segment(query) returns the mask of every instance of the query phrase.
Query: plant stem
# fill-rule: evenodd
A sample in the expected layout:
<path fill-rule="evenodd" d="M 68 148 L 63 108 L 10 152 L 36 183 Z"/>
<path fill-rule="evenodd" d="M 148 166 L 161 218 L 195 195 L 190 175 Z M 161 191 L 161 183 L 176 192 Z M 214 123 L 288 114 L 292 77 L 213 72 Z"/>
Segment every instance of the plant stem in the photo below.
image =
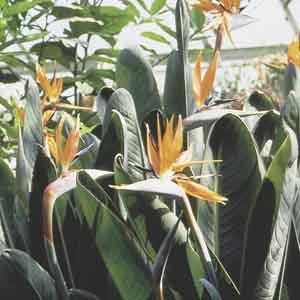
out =
<path fill-rule="evenodd" d="M 205 266 L 209 281 L 216 287 L 218 286 L 215 271 L 214 271 L 212 262 L 207 245 L 206 244 L 203 234 L 196 220 L 191 206 L 189 200 L 185 195 L 184 197 L 182 197 L 184 204 L 184 212 L 189 222 L 190 227 L 195 237 L 199 247 L 200 252 L 201 251 L 206 263 Z"/>
<path fill-rule="evenodd" d="M 74 57 L 74 64 L 73 77 L 76 78 L 78 73 L 78 69 L 77 54 L 79 43 L 76 43 Z M 74 104 L 75 106 L 79 106 L 79 101 L 77 93 L 77 89 L 76 82 L 74 82 Z"/>

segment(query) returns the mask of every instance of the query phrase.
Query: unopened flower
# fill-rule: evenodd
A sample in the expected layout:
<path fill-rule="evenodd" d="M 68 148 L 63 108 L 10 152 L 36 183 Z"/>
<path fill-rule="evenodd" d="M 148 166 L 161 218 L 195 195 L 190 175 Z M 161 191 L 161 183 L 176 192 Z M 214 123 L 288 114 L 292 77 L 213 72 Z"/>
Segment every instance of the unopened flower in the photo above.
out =
<path fill-rule="evenodd" d="M 199 55 L 196 61 L 193 73 L 193 91 L 195 98 L 196 103 L 198 108 L 200 108 L 208 97 L 213 87 L 213 84 L 215 79 L 217 66 L 220 56 L 220 51 L 216 50 L 207 69 L 205 74 L 202 79 L 202 74 L 201 67 L 202 57 L 201 52 Z"/>

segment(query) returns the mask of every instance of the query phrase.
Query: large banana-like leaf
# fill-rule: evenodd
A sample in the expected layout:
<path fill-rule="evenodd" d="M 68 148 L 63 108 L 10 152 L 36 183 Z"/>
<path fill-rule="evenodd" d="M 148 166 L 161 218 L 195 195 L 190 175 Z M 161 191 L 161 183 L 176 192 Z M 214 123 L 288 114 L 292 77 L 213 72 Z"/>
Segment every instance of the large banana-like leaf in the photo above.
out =
<path fill-rule="evenodd" d="M 293 63 L 289 63 L 286 68 L 284 76 L 283 87 L 283 95 L 286 100 L 292 90 L 296 92 L 297 95 L 299 95 L 300 91 L 300 72 L 299 68 L 294 65 Z"/>
<path fill-rule="evenodd" d="M 286 70 L 285 79 L 285 88 L 289 90 L 284 93 L 290 93 L 286 97 L 282 111 L 282 115 L 284 119 L 287 123 L 294 131 L 298 139 L 298 147 L 299 145 L 300 123 L 300 101 L 299 70 L 292 65 L 290 63 Z M 300 265 L 300 248 L 299 244 L 300 236 L 300 199 L 298 194 L 293 211 L 293 220 L 292 231 L 290 240 L 288 256 L 287 261 L 287 268 L 285 277 L 285 280 L 290 298 L 291 299 L 297 299 L 299 292 L 299 284 L 295 280 L 293 275 Z M 291 89 L 296 89 L 296 93 L 294 92 L 290 92 Z"/>
<path fill-rule="evenodd" d="M 55 288 L 53 280 L 43 268 L 26 253 L 18 250 L 6 249 L 0 256 L 0 298 L 5 299 L 16 300 L 20 299 L 45 300 L 57 300 L 59 299 Z"/>
<path fill-rule="evenodd" d="M 144 179 L 144 172 L 138 167 L 145 167 L 143 142 L 141 138 L 141 134 L 139 129 L 133 100 L 128 92 L 123 89 L 119 89 L 111 97 L 106 113 L 104 125 L 105 132 L 104 137 L 101 143 L 96 164 L 97 168 L 111 170 L 116 168 L 114 161 L 115 157 L 118 153 L 122 154 L 122 162 L 129 174 L 125 175 L 126 179 L 121 175 L 122 179 L 116 179 L 117 183 L 127 183 L 133 181 Z M 118 200 L 120 211 L 123 216 L 124 220 L 127 219 L 132 222 L 133 228 L 137 235 L 143 242 L 144 245 L 148 244 L 143 209 L 144 206 L 143 201 L 136 201 L 136 197 L 132 197 L 123 203 L 121 196 Z"/>
<path fill-rule="evenodd" d="M 112 116 L 112 111 L 115 110 L 120 113 L 124 121 L 119 128 L 116 133 L 121 137 L 120 134 L 121 131 L 128 136 L 126 138 L 119 138 L 122 142 L 128 144 L 123 146 L 123 151 L 126 151 L 127 155 L 127 159 L 125 159 L 125 163 L 129 168 L 128 169 L 131 176 L 136 180 L 143 178 L 143 172 L 139 171 L 140 170 L 134 166 L 146 167 L 144 145 L 141 137 L 141 133 L 139 128 L 137 115 L 135 105 L 133 100 L 129 92 L 124 89 L 118 89 L 111 95 L 109 103 L 106 112 L 104 123 L 104 135 L 109 124 Z"/>
<path fill-rule="evenodd" d="M 190 21 L 187 3 L 185 0 L 177 0 L 176 5 L 175 15 L 176 29 L 176 33 L 178 49 L 178 54 L 173 54 L 173 58 L 169 60 L 176 60 L 177 67 L 180 72 L 181 80 L 177 82 L 173 81 L 173 83 L 167 83 L 171 86 L 167 89 L 174 88 L 175 91 L 175 85 L 180 85 L 180 97 L 177 101 L 180 101 L 182 103 L 181 107 L 185 106 L 185 110 L 181 112 L 184 117 L 190 115 L 193 111 L 194 104 L 191 91 L 192 91 L 191 87 L 192 83 L 191 79 L 191 72 L 189 64 L 188 50 L 189 38 Z M 171 99 L 167 98 L 166 103 L 170 104 Z M 175 101 L 176 101 L 177 97 L 172 100 Z"/>
<path fill-rule="evenodd" d="M 12 248 L 15 246 L 16 236 L 16 230 L 14 222 L 14 211 L 15 185 L 15 180 L 14 176 L 9 167 L 1 158 L 0 160 L 0 179 L 1 177 L 0 184 L 0 248 L 1 250 L 4 246 Z"/>
<path fill-rule="evenodd" d="M 163 300 L 165 299 L 164 294 L 163 282 L 165 274 L 167 262 L 173 246 L 175 241 L 175 236 L 178 226 L 179 226 L 180 218 L 178 218 L 178 220 L 173 229 L 168 233 L 164 239 L 164 240 L 160 247 L 155 259 L 152 269 L 152 278 L 154 287 L 154 291 L 157 297 L 157 299 Z"/>
<path fill-rule="evenodd" d="M 201 285 L 199 279 L 205 276 L 204 267 L 199 256 L 188 241 L 188 234 L 186 229 L 182 222 L 180 222 L 174 238 L 175 240 L 173 248 L 168 259 L 167 270 L 167 281 L 186 299 L 197 299 L 201 297 L 203 290 Z M 140 194 L 129 194 L 123 196 L 124 204 L 131 208 L 132 218 L 136 223 L 140 218 L 144 219 L 146 237 L 150 242 L 155 251 L 159 251 L 160 247 L 168 233 L 173 229 L 178 220 L 177 216 L 170 211 L 169 207 L 157 198 L 154 199 L 149 196 Z M 115 180 L 118 185 L 131 183 L 129 178 L 121 164 L 117 160 L 115 168 Z M 165 186 L 165 193 L 169 195 L 170 191 Z M 178 191 L 178 197 L 182 196 L 182 191 Z M 174 185 L 170 188 L 173 192 Z M 138 181 L 137 185 L 141 184 Z M 135 188 L 138 190 L 138 186 Z"/>
<path fill-rule="evenodd" d="M 113 160 L 118 153 L 122 153 L 122 165 L 126 170 L 126 180 L 120 172 L 122 179 L 116 181 L 117 184 L 130 182 L 144 179 L 145 173 L 141 168 L 149 166 L 145 160 L 145 152 L 140 130 L 138 124 L 134 103 L 129 93 L 123 89 L 119 89 L 113 93 L 110 99 L 106 113 L 104 124 L 104 130 L 105 134 L 101 144 L 98 157 L 97 166 L 108 170 L 116 169 L 116 165 Z M 127 201 L 123 201 L 121 196 L 118 200 L 120 209 L 124 219 L 128 218 L 131 222 L 136 233 L 143 242 L 144 245 L 149 244 L 145 228 L 144 207 L 143 201 L 137 201 L 136 197 L 132 197 Z"/>
<path fill-rule="evenodd" d="M 117 217 L 112 211 L 111 211 L 100 201 L 84 187 L 81 185 L 80 180 L 77 182 L 78 204 L 92 233 L 94 231 L 95 244 L 98 251 L 98 255 L 102 258 L 122 299 L 127 300 L 137 299 L 143 300 L 148 298 L 151 292 L 151 275 L 145 264 L 144 260 L 135 244 L 134 240 L 127 228 Z"/>
<path fill-rule="evenodd" d="M 110 96 L 113 94 L 114 90 L 111 88 L 107 87 L 103 87 L 98 93 L 95 100 L 96 104 L 96 110 L 99 118 L 101 122 L 101 126 L 103 124 L 106 108 L 109 101 Z"/>
<path fill-rule="evenodd" d="M 300 267 L 300 256 L 299 245 L 296 234 L 295 229 L 295 225 L 293 222 L 291 225 L 289 239 L 288 250 L 286 259 L 286 263 L 283 266 L 283 271 L 282 278 L 283 284 L 282 293 L 283 297 L 279 299 L 286 300 L 297 300 L 299 296 L 300 290 L 299 282 L 295 275 L 298 271 Z M 296 210 L 296 204 L 293 209 Z M 298 198 L 295 200 L 298 201 Z"/>
<path fill-rule="evenodd" d="M 282 117 L 289 126 L 295 133 L 297 137 L 298 141 L 298 145 L 299 147 L 300 139 L 300 89 L 298 94 L 297 94 L 293 91 L 291 91 L 287 98 L 285 100 L 284 105 L 281 112 Z"/>
<path fill-rule="evenodd" d="M 243 117 L 256 116 L 260 116 L 266 113 L 268 111 L 246 111 L 230 109 L 221 109 L 217 108 L 215 109 L 208 109 L 194 114 L 188 117 L 183 120 L 183 124 L 186 130 L 191 130 L 197 128 L 211 125 L 219 119 L 227 115 L 228 114 L 233 114 L 237 116 Z"/>
<path fill-rule="evenodd" d="M 32 176 L 32 172 L 38 151 L 38 145 L 43 145 L 42 113 L 40 106 L 40 101 L 39 90 L 37 84 L 31 79 L 29 79 L 27 87 L 25 113 L 24 121 L 23 138 L 23 144 L 25 155 L 30 167 L 31 173 Z"/>
<path fill-rule="evenodd" d="M 266 167 L 268 167 L 271 162 L 273 157 L 276 153 L 281 145 L 286 136 L 286 132 L 282 118 L 278 112 L 274 111 L 270 111 L 263 115 L 257 122 L 253 130 L 253 135 L 257 143 L 257 145 Z M 294 153 L 290 154 L 296 158 L 295 155 L 298 155 Z M 294 150 L 297 151 L 297 149 Z"/>
<path fill-rule="evenodd" d="M 31 182 L 32 170 L 27 159 L 25 155 L 24 145 L 21 128 L 19 128 L 18 133 L 18 145 L 16 161 L 16 192 L 19 200 L 21 200 L 19 204 L 24 212 L 24 213 L 28 214 L 29 206 L 29 193 L 31 186 Z"/>
<path fill-rule="evenodd" d="M 163 98 L 165 111 L 169 117 L 170 116 L 175 113 L 180 114 L 184 117 L 192 113 L 195 109 L 195 103 L 193 99 L 192 91 L 191 70 L 187 60 L 184 64 L 183 62 L 182 53 L 177 50 L 173 50 L 169 56 L 167 65 Z M 189 103 L 186 102 L 186 94 L 188 95 Z M 184 72 L 187 72 L 186 76 Z"/>
<path fill-rule="evenodd" d="M 48 267 L 46 254 L 44 246 L 43 231 L 43 226 L 42 203 L 43 193 L 48 184 L 56 178 L 56 172 L 55 167 L 51 161 L 46 155 L 43 149 L 40 148 L 36 159 L 36 163 L 33 171 L 32 182 L 32 191 L 30 195 L 29 210 L 29 216 L 30 222 L 29 226 L 30 240 L 30 250 L 31 256 L 41 264 L 44 268 Z"/>
<path fill-rule="evenodd" d="M 132 95 L 135 105 L 139 123 L 141 124 L 142 122 L 151 111 L 160 109 L 161 105 L 161 102 L 156 82 L 152 70 L 151 66 L 142 55 L 139 49 L 135 48 L 129 48 L 124 50 L 119 54 L 116 70 L 116 80 L 118 87 L 127 89 Z"/>
<path fill-rule="evenodd" d="M 95 295 L 89 292 L 84 290 L 72 289 L 70 290 L 69 291 L 69 300 L 99 300 L 99 298 Z"/>
<path fill-rule="evenodd" d="M 254 91 L 249 97 L 247 100 L 248 104 L 254 107 L 259 111 L 272 110 L 275 108 L 274 105 L 271 100 L 265 94 L 260 91 Z"/>
<path fill-rule="evenodd" d="M 202 174 L 214 173 L 218 175 L 217 177 L 210 177 L 202 181 L 211 185 L 211 188 L 216 188 L 218 192 L 229 199 L 225 207 L 204 202 L 199 203 L 198 214 L 198 222 L 203 230 L 210 248 L 217 254 L 231 277 L 238 284 L 239 278 L 245 225 L 249 209 L 252 202 L 258 194 L 261 183 L 263 170 L 263 166 L 257 151 L 255 143 L 253 138 L 247 127 L 240 118 L 232 114 L 227 114 L 217 121 L 212 128 L 208 140 L 208 144 L 210 151 L 207 150 L 207 155 L 214 159 L 222 160 L 218 168 L 208 165 L 203 168 Z"/>
<path fill-rule="evenodd" d="M 29 191 L 31 186 L 31 173 L 32 171 L 28 162 L 25 155 L 22 133 L 21 127 L 18 131 L 18 148 L 16 156 L 16 183 L 15 206 L 15 216 L 14 220 L 20 236 L 20 243 L 23 244 L 18 247 L 22 250 L 29 250 L 29 224 L 28 220 L 29 210 L 29 199 L 30 195 Z"/>
<path fill-rule="evenodd" d="M 242 287 L 242 295 L 243 299 L 273 299 L 275 293 L 284 256 L 284 251 L 287 241 L 293 205 L 295 200 L 296 190 L 296 183 L 297 161 L 293 153 L 297 152 L 297 142 L 293 133 L 290 129 L 286 129 L 286 135 L 276 153 L 266 172 L 260 192 L 256 200 L 252 204 L 245 234 L 245 239 L 243 261 L 243 268 L 241 273 Z M 282 136 L 278 137 L 282 140 Z"/>

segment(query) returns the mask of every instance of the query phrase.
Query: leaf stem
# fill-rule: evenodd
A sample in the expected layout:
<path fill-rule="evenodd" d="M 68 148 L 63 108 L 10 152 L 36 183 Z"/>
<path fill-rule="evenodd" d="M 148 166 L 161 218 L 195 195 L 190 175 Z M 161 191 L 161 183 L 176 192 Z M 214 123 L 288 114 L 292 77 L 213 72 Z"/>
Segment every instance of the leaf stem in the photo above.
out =
<path fill-rule="evenodd" d="M 204 236 L 196 220 L 191 206 L 189 200 L 186 195 L 182 198 L 184 205 L 184 212 L 186 216 L 189 223 L 191 229 L 195 237 L 199 247 L 200 252 L 201 251 L 206 263 L 205 266 L 207 274 L 209 280 L 213 285 L 217 287 L 218 286 L 217 281 L 216 275 L 214 270 L 211 258 L 209 252 L 208 248 L 205 241 Z"/>

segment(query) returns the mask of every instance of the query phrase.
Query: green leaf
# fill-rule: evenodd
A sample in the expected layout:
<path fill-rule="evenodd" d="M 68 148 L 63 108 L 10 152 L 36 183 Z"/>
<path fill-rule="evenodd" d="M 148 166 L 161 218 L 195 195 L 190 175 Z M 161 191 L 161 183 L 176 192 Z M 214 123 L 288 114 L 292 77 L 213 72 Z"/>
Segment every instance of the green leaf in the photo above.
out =
<path fill-rule="evenodd" d="M 202 174 L 216 174 L 220 176 L 205 178 L 200 182 L 212 189 L 216 189 L 220 194 L 228 198 L 228 202 L 223 206 L 217 204 L 209 203 L 203 201 L 198 204 L 198 221 L 203 231 L 210 249 L 217 255 L 234 282 L 238 285 L 239 281 L 244 234 L 249 208 L 256 197 L 259 191 L 262 179 L 263 170 L 263 166 L 257 151 L 255 143 L 249 130 L 240 118 L 231 114 L 227 114 L 218 120 L 211 129 L 208 139 L 208 143 L 209 147 L 204 159 L 211 159 L 220 160 L 223 162 L 217 165 L 211 164 L 205 164 L 202 170 Z M 227 289 L 225 285 L 225 289 L 220 293 L 226 298 L 233 298 L 232 291 Z"/>
<path fill-rule="evenodd" d="M 99 300 L 99 298 L 95 295 L 87 291 L 83 290 L 74 289 L 70 289 L 69 292 L 69 299 L 72 300 Z"/>
<path fill-rule="evenodd" d="M 283 85 L 283 95 L 286 100 L 292 90 L 295 91 L 296 95 L 300 95 L 300 73 L 299 68 L 295 67 L 295 65 L 291 63 L 289 63 L 285 71 Z"/>
<path fill-rule="evenodd" d="M 86 82 L 96 90 L 100 90 L 105 84 L 104 79 L 109 79 L 114 80 L 115 75 L 113 71 L 109 69 L 100 69 L 102 70 L 94 69 L 90 69 L 82 74 L 79 78 L 83 81 Z"/>
<path fill-rule="evenodd" d="M 201 284 L 200 283 L 200 278 L 204 275 L 204 271 L 203 266 L 199 265 L 198 256 L 197 254 L 191 245 L 189 241 L 187 244 L 186 242 L 186 255 L 188 264 L 191 274 L 194 287 L 198 297 L 200 300 L 203 293 L 203 288 Z"/>
<path fill-rule="evenodd" d="M 149 12 L 149 10 L 144 0 L 137 0 L 137 1 L 143 9 L 147 12 Z"/>
<path fill-rule="evenodd" d="M 11 105 L 9 100 L 4 98 L 0 96 L 0 105 L 1 105 L 7 109 L 7 110 L 12 112 L 13 108 L 12 103 Z"/>
<path fill-rule="evenodd" d="M 298 95 L 292 91 L 287 98 L 284 103 L 283 107 L 281 111 L 281 115 L 290 128 L 293 130 L 296 135 L 298 142 L 298 149 L 300 149 L 300 94 Z M 298 153 L 300 152 L 299 150 Z"/>
<path fill-rule="evenodd" d="M 21 133 L 21 128 L 19 128 L 18 135 L 18 148 L 16 156 L 16 189 L 15 208 L 16 214 L 14 222 L 15 222 L 22 239 L 23 245 L 23 249 L 27 249 L 29 252 L 29 223 L 28 219 L 29 211 L 29 192 L 31 184 L 31 170 L 28 162 L 25 156 L 23 140 Z"/>
<path fill-rule="evenodd" d="M 87 9 L 84 7 L 77 5 L 67 5 L 63 6 L 54 6 L 52 10 L 52 14 L 58 19 L 66 19 L 74 17 L 85 17 L 87 13 Z"/>
<path fill-rule="evenodd" d="M 29 206 L 29 221 L 30 219 L 29 227 L 31 246 L 30 252 L 33 258 L 40 264 L 45 268 L 47 268 L 47 259 L 45 250 L 44 246 L 43 231 L 43 211 L 42 207 L 43 203 L 43 193 L 48 184 L 56 178 L 56 170 L 54 165 L 52 161 L 47 156 L 42 148 L 39 149 L 32 177 L 32 187 L 30 195 Z"/>
<path fill-rule="evenodd" d="M 118 153 L 124 153 L 127 160 L 127 155 L 126 146 L 127 140 L 124 139 L 124 137 L 127 137 L 127 133 L 126 124 L 124 119 L 120 113 L 114 110 L 111 114 L 111 118 L 108 125 L 106 120 L 105 123 L 105 133 L 103 133 L 103 125 L 102 128 L 102 135 L 105 135 L 101 138 L 101 142 L 95 165 L 97 169 L 113 170 L 114 158 Z"/>
<path fill-rule="evenodd" d="M 170 55 L 168 59 L 166 73 L 163 98 L 164 102 L 165 110 L 168 116 L 170 116 L 173 114 L 180 114 L 184 117 L 188 116 L 187 115 L 187 111 L 192 112 L 194 109 L 194 103 L 189 103 L 189 107 L 187 110 L 186 106 L 185 97 L 186 93 L 185 78 L 184 71 L 185 73 L 185 68 L 182 63 L 182 59 L 181 55 L 177 50 L 173 50 Z M 189 99 L 192 99 L 192 90 L 191 81 L 187 81 L 188 87 L 189 87 L 187 91 L 189 94 Z"/>
<path fill-rule="evenodd" d="M 259 91 L 254 91 L 247 100 L 251 106 L 255 107 L 258 111 L 269 110 L 273 110 L 274 108 L 274 106 L 271 100 L 263 93 Z"/>
<path fill-rule="evenodd" d="M 8 164 L 2 159 L 0 159 L 0 171 L 1 177 L 0 175 L 1 180 L 0 185 L 0 197 L 2 198 L 6 198 L 4 197 L 9 196 L 15 193 L 16 188 L 15 183 L 15 179 L 13 174 Z"/>
<path fill-rule="evenodd" d="M 56 41 L 54 42 L 47 42 L 35 44 L 31 49 L 31 51 L 37 54 L 41 59 L 42 60 L 48 59 L 56 61 L 67 68 L 71 68 L 72 65 L 74 61 L 75 55 L 75 48 L 70 46 L 65 45 L 62 41 Z"/>
<path fill-rule="evenodd" d="M 103 22 L 96 20 L 92 18 L 74 17 L 68 20 L 69 22 L 72 33 L 72 37 L 77 38 L 84 34 L 89 34 L 94 33 L 101 32 L 102 29 L 104 24 Z"/>
<path fill-rule="evenodd" d="M 197 299 L 201 293 L 202 288 L 197 283 L 197 279 L 205 277 L 204 259 L 197 254 L 189 242 L 188 233 L 184 225 L 180 221 L 175 237 L 175 244 L 170 254 L 167 266 L 167 279 L 171 286 L 182 295 L 183 299 Z M 169 208 L 157 198 L 151 201 L 150 200 L 145 212 L 147 229 L 150 241 L 154 249 L 158 250 L 168 232 L 173 228 L 178 220 L 177 216 L 169 210 Z M 144 196 L 138 200 L 143 201 Z"/>
<path fill-rule="evenodd" d="M 262 116 L 258 121 L 255 126 L 253 130 L 253 134 L 258 146 L 260 153 L 261 157 L 264 158 L 265 165 L 268 166 L 271 162 L 273 157 L 281 145 L 286 136 L 284 125 L 281 118 L 280 114 L 275 111 L 270 111 Z M 267 142 L 271 142 L 271 146 L 268 148 Z M 294 156 L 297 154 L 291 154 Z"/>
<path fill-rule="evenodd" d="M 124 156 L 124 162 L 126 166 L 126 169 L 129 168 L 129 172 L 134 180 L 143 179 L 144 177 L 143 173 L 137 168 L 130 166 L 135 166 L 146 167 L 145 156 L 145 152 L 138 123 L 137 117 L 133 100 L 130 94 L 124 89 L 118 89 L 111 95 L 106 112 L 103 129 L 105 135 L 106 130 L 110 123 L 110 119 L 115 116 L 111 112 L 115 111 L 122 115 L 120 119 L 117 113 L 115 117 L 117 122 L 116 133 L 118 138 L 119 144 L 123 147 L 122 152 Z M 113 159 L 110 152 L 109 157 Z M 101 158 L 105 160 L 108 158 Z"/>
<path fill-rule="evenodd" d="M 18 68 L 24 68 L 24 67 L 30 70 L 31 68 L 31 66 L 27 63 L 21 59 L 12 55 L 6 54 L 4 55 L 0 55 L 0 61 L 4 62 L 5 63 L 11 67 Z"/>
<path fill-rule="evenodd" d="M 162 30 L 171 36 L 171 37 L 176 38 L 176 32 L 171 29 L 170 27 L 159 21 L 158 20 L 157 24 Z"/>
<path fill-rule="evenodd" d="M 166 0 L 153 0 L 150 10 L 151 15 L 153 15 L 159 12 L 166 4 Z"/>
<path fill-rule="evenodd" d="M 81 195 L 79 203 L 81 210 L 84 215 L 85 219 L 91 230 L 95 231 L 95 243 L 99 254 L 103 259 L 112 279 L 118 290 L 122 298 L 130 300 L 135 299 L 147 299 L 151 292 L 151 282 L 148 271 L 144 264 L 143 260 L 130 235 L 127 229 L 124 225 L 107 207 L 98 200 L 87 190 L 81 185 L 79 179 L 77 192 Z"/>
<path fill-rule="evenodd" d="M 38 151 L 38 146 L 43 144 L 42 114 L 40 106 L 40 101 L 39 90 L 37 84 L 31 79 L 30 79 L 27 86 L 25 112 L 23 132 L 23 143 L 25 156 L 29 164 L 31 173 L 34 166 L 35 161 Z"/>
<path fill-rule="evenodd" d="M 201 31 L 205 22 L 205 16 L 202 10 L 194 8 L 193 8 L 191 12 L 191 19 L 192 23 L 196 29 L 197 31 Z"/>
<path fill-rule="evenodd" d="M 265 114 L 260 118 L 255 127 L 253 131 L 253 135 L 256 141 L 259 151 L 261 151 L 265 145 L 268 140 L 279 140 L 279 144 L 283 141 L 281 139 L 275 138 L 278 134 L 282 134 L 283 126 L 282 120 L 280 116 L 280 114 L 275 111 L 270 111 Z"/>
<path fill-rule="evenodd" d="M 99 118 L 101 122 L 101 125 L 103 125 L 105 113 L 110 96 L 114 93 L 114 90 L 111 88 L 107 87 L 103 87 L 97 95 L 96 100 L 96 110 Z M 100 136 L 99 137 L 100 139 Z"/>
<path fill-rule="evenodd" d="M 160 299 L 164 299 L 163 284 L 163 280 L 165 275 L 166 267 L 172 248 L 175 242 L 175 236 L 180 222 L 180 218 L 178 218 L 178 220 L 173 229 L 168 233 L 164 239 L 155 259 L 152 269 L 152 281 L 153 279 L 154 288 L 158 298 L 160 297 Z"/>
<path fill-rule="evenodd" d="M 177 216 L 171 212 L 167 206 L 163 202 L 158 199 L 151 199 L 145 195 L 133 194 L 124 194 L 123 201 L 129 212 L 128 219 L 132 221 L 134 227 L 140 238 L 142 235 L 142 240 L 146 239 L 146 243 L 145 247 L 149 250 L 149 240 L 152 246 L 158 252 L 166 236 L 174 227 L 178 220 Z M 175 290 L 179 291 L 182 296 L 186 299 L 195 299 L 202 291 L 201 285 L 197 284 L 197 279 L 205 276 L 205 271 L 202 261 L 191 245 L 188 241 L 188 232 L 181 221 L 175 235 L 175 244 L 170 254 L 169 261 L 167 265 L 167 280 Z M 121 164 L 116 164 L 115 171 L 115 182 L 119 185 L 132 183 Z"/>
<path fill-rule="evenodd" d="M 41 39 L 47 35 L 48 33 L 49 32 L 42 31 L 42 32 L 30 34 L 24 36 L 19 38 L 13 39 L 1 44 L 0 46 L 0 50 L 4 50 L 4 49 L 13 45 L 17 43 L 19 44 L 27 42 L 35 41 Z M 14 55 L 12 54 L 8 53 L 11 55 Z"/>
<path fill-rule="evenodd" d="M 159 34 L 154 32 L 146 31 L 147 32 L 143 32 L 141 35 L 146 38 L 158 42 L 168 45 L 170 44 L 168 40 L 163 36 Z"/>
<path fill-rule="evenodd" d="M 16 187 L 15 186 L 15 179 L 13 174 L 8 165 L 0 158 L 0 176 L 1 180 L 0 185 L 0 229 L 4 235 L 3 238 L 0 233 L 0 250 L 4 244 L 7 247 L 13 248 L 15 246 L 16 234 L 16 228 L 14 222 L 14 200 Z"/>
<path fill-rule="evenodd" d="M 119 57 L 116 68 L 116 80 L 118 87 L 127 89 L 132 96 L 135 106 L 139 123 L 141 124 L 149 113 L 154 110 L 159 110 L 161 106 L 161 102 L 157 86 L 151 66 L 143 57 L 139 49 L 129 49 L 131 48 L 122 50 Z"/>
<path fill-rule="evenodd" d="M 32 171 L 25 155 L 25 153 L 22 135 L 21 128 L 19 128 L 18 133 L 18 147 L 16 161 L 16 191 L 19 198 L 22 203 L 22 205 L 21 205 L 25 212 L 29 212 L 29 192 L 31 184 L 31 173 Z"/>
<path fill-rule="evenodd" d="M 162 181 L 164 180 L 153 178 L 151 178 L 146 180 L 140 181 L 127 185 L 114 186 L 117 190 L 124 191 L 141 193 L 148 194 L 146 193 L 157 195 L 173 197 L 180 199 L 184 197 L 185 195 L 184 191 L 175 183 L 169 180 Z"/>
<path fill-rule="evenodd" d="M 287 255 L 286 268 L 283 268 L 284 272 L 284 276 L 283 281 L 284 279 L 283 294 L 286 290 L 288 297 L 280 299 L 289 300 L 296 300 L 300 292 L 300 288 L 297 280 L 296 279 L 295 274 L 300 266 L 299 238 L 296 232 L 296 223 L 299 229 L 299 224 L 295 222 L 295 217 L 293 219 L 290 230 L 291 230 L 289 240 L 288 251 Z M 294 216 L 297 214 L 299 206 L 299 193 L 294 206 Z"/>
<path fill-rule="evenodd" d="M 258 116 L 264 115 L 264 114 L 269 111 L 257 111 L 259 112 L 253 111 L 245 111 L 229 109 L 208 109 L 194 114 L 188 117 L 183 120 L 183 124 L 186 130 L 190 130 L 203 126 L 207 126 L 212 124 L 217 120 L 222 118 L 228 114 L 233 114 L 233 115 L 241 117 Z"/>
<path fill-rule="evenodd" d="M 45 270 L 27 254 L 18 250 L 6 249 L 0 256 L 0 294 L 5 296 L 8 299 L 27 299 L 38 300 L 42 299 L 49 300 L 58 300 L 58 295 L 57 295 L 53 280 Z"/>
<path fill-rule="evenodd" d="M 192 91 L 191 86 L 191 72 L 189 64 L 188 52 L 189 34 L 190 21 L 187 4 L 185 0 L 177 0 L 175 14 L 176 27 L 178 50 L 179 54 L 178 55 L 178 61 L 180 68 L 182 71 L 183 77 L 181 81 L 173 84 L 173 88 L 175 84 L 182 84 L 183 97 L 178 100 L 184 103 L 185 107 L 185 112 L 181 114 L 185 117 L 191 114 L 193 109 L 194 101 L 191 92 Z"/>
<path fill-rule="evenodd" d="M 200 280 L 203 285 L 208 293 L 210 297 L 211 300 L 222 300 L 222 299 L 218 291 L 210 282 L 205 279 L 202 279 Z"/>
<path fill-rule="evenodd" d="M 4 17 L 10 17 L 26 12 L 30 9 L 40 4 L 42 4 L 50 1 L 48 0 L 32 0 L 31 2 L 25 1 L 19 1 L 9 6 L 8 5 L 3 9 L 3 13 Z"/>
<path fill-rule="evenodd" d="M 64 276 L 70 281 L 70 285 L 74 287 L 74 277 L 77 276 L 78 283 L 83 284 L 87 281 L 82 281 L 82 271 L 84 274 L 84 269 L 82 268 L 77 269 L 78 265 L 78 256 L 84 252 L 78 251 L 80 252 L 67 251 L 69 250 L 79 246 L 79 243 L 74 243 L 73 236 L 74 229 L 77 230 L 80 235 L 76 236 L 76 241 L 79 236 L 83 240 L 89 240 L 87 236 L 82 235 L 81 218 L 78 218 L 78 210 L 76 214 L 74 206 L 74 198 L 69 199 L 68 207 L 64 202 L 61 206 L 62 199 L 56 203 L 57 199 L 76 188 L 77 184 L 76 178 L 77 176 L 77 172 L 71 172 L 64 176 L 52 181 L 43 191 L 43 208 L 42 212 L 43 218 L 43 227 L 44 243 L 46 247 L 47 257 L 50 270 L 57 283 L 57 289 L 64 298 L 66 293 L 66 286 Z M 94 179 L 99 178 L 103 179 L 112 176 L 112 172 L 100 171 L 102 170 L 88 169 L 90 170 L 85 170 L 90 177 Z M 57 221 L 57 230 L 52 224 L 56 225 L 56 223 L 52 221 L 53 209 L 55 204 L 55 217 L 54 221 Z M 55 242 L 56 248 L 54 248 L 54 240 Z"/>
<path fill-rule="evenodd" d="M 278 281 L 279 276 L 284 255 L 284 251 L 287 240 L 292 210 L 295 198 L 297 161 L 292 153 L 294 153 L 297 143 L 294 135 L 290 129 L 287 129 L 285 138 L 280 146 L 266 172 L 260 192 L 256 200 L 252 204 L 248 221 L 244 246 L 242 277 L 242 297 L 246 299 L 252 299 L 253 295 L 257 299 L 273 299 Z"/>

